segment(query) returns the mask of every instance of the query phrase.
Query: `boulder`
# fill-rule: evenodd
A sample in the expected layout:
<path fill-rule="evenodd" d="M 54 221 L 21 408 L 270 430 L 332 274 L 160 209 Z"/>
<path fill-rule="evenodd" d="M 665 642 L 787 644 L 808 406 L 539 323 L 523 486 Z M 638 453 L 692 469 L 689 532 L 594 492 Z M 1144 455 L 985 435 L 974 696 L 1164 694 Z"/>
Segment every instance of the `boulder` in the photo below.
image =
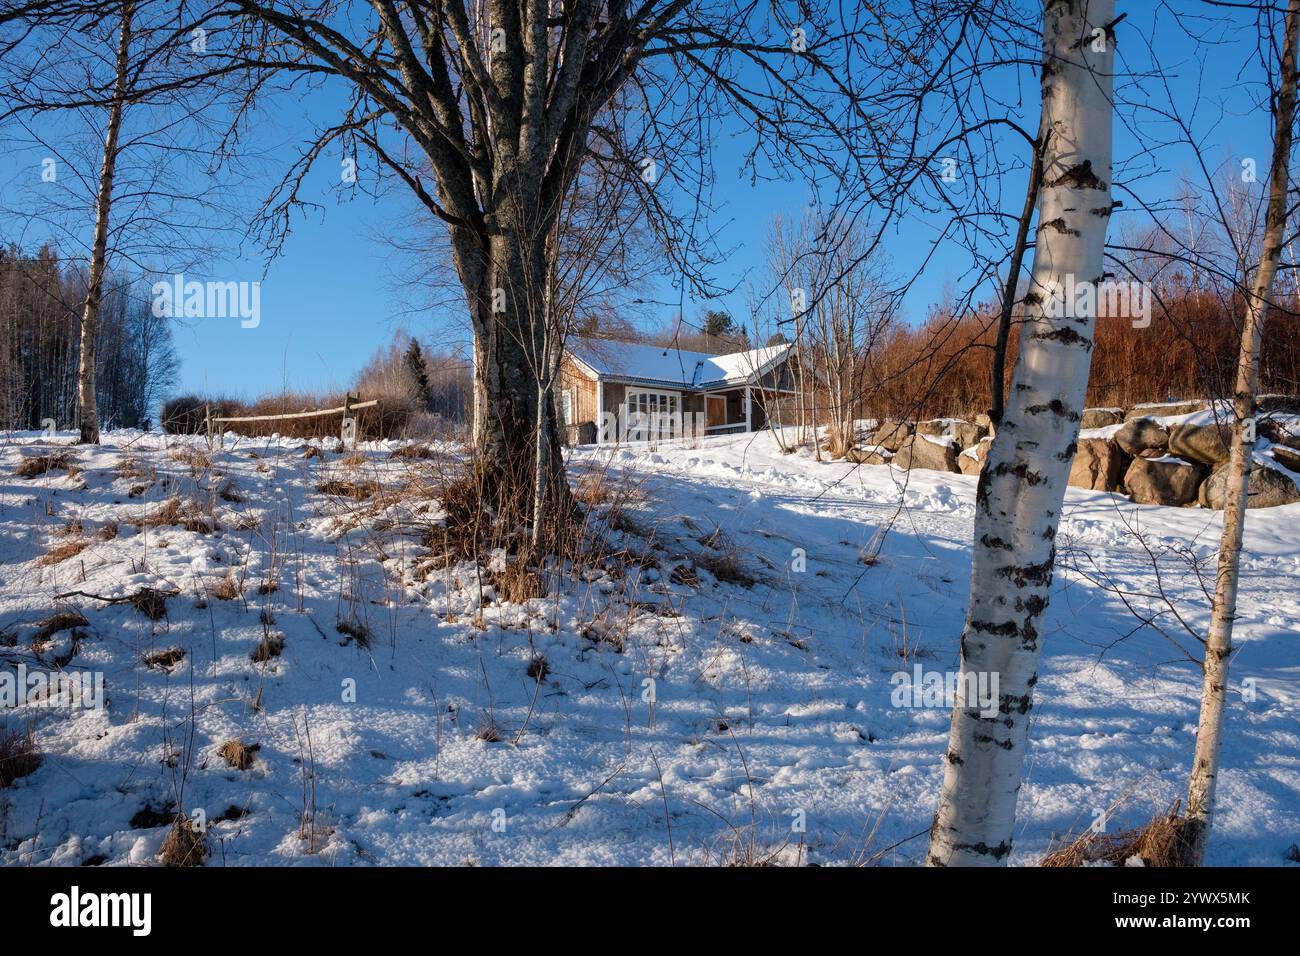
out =
<path fill-rule="evenodd" d="M 1204 410 L 1209 407 L 1208 402 L 1201 400 L 1167 403 L 1151 403 L 1135 405 L 1126 414 L 1126 420 L 1145 418 L 1185 415 Z"/>
<path fill-rule="evenodd" d="M 916 435 L 908 438 L 893 459 L 893 464 L 899 468 L 910 470 L 915 468 L 935 471 L 959 473 L 957 448 L 948 440 L 933 440 L 921 435 Z"/>
<path fill-rule="evenodd" d="M 1264 437 L 1278 445 L 1283 445 L 1295 449 L 1300 449 L 1300 423 L 1293 420 L 1281 420 L 1270 417 L 1263 417 L 1258 420 L 1257 427 L 1257 434 Z"/>
<path fill-rule="evenodd" d="M 919 435 L 927 435 L 933 437 L 938 437 L 948 435 L 952 420 L 948 419 L 935 419 L 917 422 L 914 428 L 914 432 Z"/>
<path fill-rule="evenodd" d="M 887 463 L 893 457 L 887 452 L 883 452 L 875 448 L 867 449 L 854 448 L 845 453 L 845 460 L 853 463 L 874 465 Z"/>
<path fill-rule="evenodd" d="M 913 427 L 911 423 L 899 420 L 886 419 L 878 427 L 872 437 L 871 442 L 888 451 L 897 452 L 913 433 Z"/>
<path fill-rule="evenodd" d="M 988 452 L 992 441 L 992 437 L 987 437 L 980 440 L 978 444 L 964 450 L 958 457 L 958 465 L 962 474 L 971 475 L 979 475 L 987 459 Z"/>
<path fill-rule="evenodd" d="M 1252 464 L 1248 482 L 1247 508 L 1271 507 L 1300 502 L 1300 490 L 1289 476 L 1256 459 Z M 1199 497 L 1200 504 L 1204 507 L 1219 510 L 1224 506 L 1228 480 L 1228 468 L 1225 464 L 1219 466 L 1202 485 Z"/>
<path fill-rule="evenodd" d="M 948 433 L 954 439 L 958 448 L 965 448 L 977 445 L 984 438 L 989 435 L 989 428 L 977 422 L 959 421 L 952 422 Z"/>
<path fill-rule="evenodd" d="M 1271 453 L 1274 459 L 1284 467 L 1294 472 L 1300 472 L 1300 450 L 1282 445 L 1274 445 L 1271 449 Z"/>
<path fill-rule="evenodd" d="M 1262 413 L 1271 412 L 1277 412 L 1291 414 L 1300 414 L 1300 397 L 1276 394 L 1259 395 L 1256 400 L 1257 411 Z"/>
<path fill-rule="evenodd" d="M 1118 491 L 1130 458 L 1113 439 L 1099 438 L 1080 438 L 1067 483 L 1071 486 L 1110 492 Z"/>
<path fill-rule="evenodd" d="M 1185 459 L 1213 466 L 1228 460 L 1234 430 L 1233 425 L 1226 421 L 1197 424 L 1187 422 L 1174 425 L 1169 431 L 1168 440 L 1169 453 Z"/>
<path fill-rule="evenodd" d="M 1084 430 L 1088 429 L 1101 428 L 1123 423 L 1125 419 L 1124 408 L 1087 408 L 1082 411 L 1080 427 Z"/>
<path fill-rule="evenodd" d="M 1152 458 L 1138 457 L 1133 459 L 1125 474 L 1124 484 L 1133 501 L 1143 504 L 1182 506 L 1196 501 L 1198 489 L 1205 475 L 1205 470 L 1202 465 L 1171 457 Z"/>
<path fill-rule="evenodd" d="M 1169 433 L 1166 428 L 1150 418 L 1129 419 L 1114 435 L 1114 439 L 1122 450 L 1132 456 L 1139 457 L 1159 458 L 1167 453 Z"/>

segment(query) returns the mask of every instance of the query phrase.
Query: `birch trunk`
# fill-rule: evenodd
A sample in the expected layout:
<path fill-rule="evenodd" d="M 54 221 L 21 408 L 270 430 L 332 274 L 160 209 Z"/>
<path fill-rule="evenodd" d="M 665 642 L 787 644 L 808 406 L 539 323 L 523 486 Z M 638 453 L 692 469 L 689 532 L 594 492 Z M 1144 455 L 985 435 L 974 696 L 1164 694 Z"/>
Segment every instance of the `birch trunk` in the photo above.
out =
<path fill-rule="evenodd" d="M 127 0 L 122 7 L 115 64 L 114 94 L 110 107 L 96 200 L 96 215 L 86 294 L 81 322 L 79 364 L 77 385 L 78 391 L 80 442 L 98 444 L 100 439 L 96 395 L 95 367 L 98 320 L 106 268 L 107 244 L 118 143 L 128 79 L 129 57 L 132 29 L 133 3 Z"/>
<path fill-rule="evenodd" d="M 931 834 L 928 865 L 1000 865 L 1008 859 L 1037 674 L 1041 628 L 1053 574 L 1057 525 L 1074 453 L 1088 377 L 1096 308 L 1055 308 L 1052 293 L 1070 283 L 1102 282 L 1104 242 L 1110 211 L 1113 34 L 1114 0 L 1047 0 L 1043 13 L 1044 51 L 1041 86 L 1045 149 L 1035 252 L 1016 369 L 1005 413 L 979 480 L 969 609 L 961 640 L 961 682 L 970 674 L 998 680 L 997 715 L 984 718 L 973 701 L 968 709 L 959 690 L 953 712 L 942 790 Z"/>
<path fill-rule="evenodd" d="M 1203 667 L 1203 685 L 1196 743 L 1186 808 L 1185 863 L 1202 865 L 1212 822 L 1233 631 L 1253 442 L 1246 442 L 1245 423 L 1255 415 L 1260 347 L 1267 308 L 1285 239 L 1289 169 L 1297 88 L 1297 38 L 1300 34 L 1300 0 L 1290 0 L 1285 22 L 1280 89 L 1276 101 L 1274 141 L 1264 233 L 1259 267 L 1249 295 L 1242 329 L 1234 397 L 1234 413 L 1238 427 L 1232 440 L 1214 599 Z"/>

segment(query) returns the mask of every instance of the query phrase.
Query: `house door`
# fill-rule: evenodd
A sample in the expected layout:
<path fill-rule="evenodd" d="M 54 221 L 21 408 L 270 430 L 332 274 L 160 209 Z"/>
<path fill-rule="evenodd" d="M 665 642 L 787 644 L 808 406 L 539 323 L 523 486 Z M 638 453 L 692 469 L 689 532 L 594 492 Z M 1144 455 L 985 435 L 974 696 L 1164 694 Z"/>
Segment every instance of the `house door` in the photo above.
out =
<path fill-rule="evenodd" d="M 706 426 L 711 427 L 725 425 L 727 421 L 726 398 L 721 396 L 707 396 L 706 401 Z"/>

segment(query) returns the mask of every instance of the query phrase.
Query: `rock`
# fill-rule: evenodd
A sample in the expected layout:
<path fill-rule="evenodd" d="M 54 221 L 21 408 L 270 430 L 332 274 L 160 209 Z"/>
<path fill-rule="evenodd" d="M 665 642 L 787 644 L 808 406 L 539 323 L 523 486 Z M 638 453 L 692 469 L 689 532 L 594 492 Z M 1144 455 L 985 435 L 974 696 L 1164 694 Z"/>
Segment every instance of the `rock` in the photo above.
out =
<path fill-rule="evenodd" d="M 1290 414 L 1300 414 L 1300 397 L 1275 394 L 1257 396 L 1256 403 L 1257 412 L 1278 412 Z"/>
<path fill-rule="evenodd" d="M 971 475 L 979 475 L 987 459 L 988 452 L 992 441 L 992 437 L 987 437 L 980 440 L 978 444 L 963 451 L 958 457 L 958 466 L 962 474 Z"/>
<path fill-rule="evenodd" d="M 1289 476 L 1256 459 L 1252 464 L 1248 484 L 1247 508 L 1275 507 L 1300 501 L 1300 490 Z M 1199 501 L 1203 507 L 1222 510 L 1226 496 L 1228 469 L 1225 463 L 1219 466 L 1202 485 Z"/>
<path fill-rule="evenodd" d="M 1300 423 L 1279 420 L 1271 417 L 1265 417 L 1258 420 L 1257 427 L 1257 434 L 1279 445 L 1283 445 L 1295 449 L 1300 449 Z"/>
<path fill-rule="evenodd" d="M 1168 441 L 1169 453 L 1188 460 L 1210 465 L 1216 465 L 1228 460 L 1233 432 L 1233 425 L 1225 421 L 1196 424 L 1188 422 L 1175 425 L 1169 430 Z"/>
<path fill-rule="evenodd" d="M 1080 429 L 1088 429 L 1101 428 L 1125 422 L 1125 413 L 1123 408 L 1087 408 L 1082 411 Z"/>
<path fill-rule="evenodd" d="M 989 428 L 976 422 L 954 421 L 947 434 L 953 437 L 958 448 L 966 448 L 976 445 L 989 434 Z"/>
<path fill-rule="evenodd" d="M 1100 491 L 1116 492 L 1119 488 L 1130 458 L 1114 440 L 1103 438 L 1080 438 L 1067 483 L 1071 486 Z"/>
<path fill-rule="evenodd" d="M 921 435 L 917 435 L 909 438 L 894 457 L 893 464 L 900 468 L 908 470 L 915 468 L 936 471 L 957 473 L 960 471 L 957 460 L 958 456 L 956 447 L 949 441 L 943 440 L 935 441 Z"/>
<path fill-rule="evenodd" d="M 1274 445 L 1271 449 L 1271 454 L 1276 461 L 1284 467 L 1295 472 L 1300 472 L 1300 450 L 1282 445 Z"/>
<path fill-rule="evenodd" d="M 913 433 L 913 427 L 911 423 L 899 420 L 885 419 L 876 430 L 871 440 L 872 443 L 888 451 L 897 452 Z"/>
<path fill-rule="evenodd" d="M 1125 418 L 1130 421 L 1135 419 L 1184 415 L 1203 410 L 1209 407 L 1208 401 L 1200 400 L 1182 402 L 1166 403 L 1151 403 L 1135 405 L 1127 413 Z"/>
<path fill-rule="evenodd" d="M 1167 454 L 1169 433 L 1165 427 L 1148 418 L 1131 419 L 1115 433 L 1114 439 L 1122 450 L 1131 456 L 1157 458 Z"/>
<path fill-rule="evenodd" d="M 915 426 L 914 433 L 920 435 L 927 435 L 933 437 L 939 437 L 949 434 L 949 428 L 952 422 L 948 419 L 935 419 L 918 422 Z"/>
<path fill-rule="evenodd" d="M 1125 474 L 1124 485 L 1133 501 L 1143 504 L 1182 506 L 1196 501 L 1198 489 L 1205 475 L 1205 468 L 1199 464 L 1186 462 L 1172 457 L 1151 458 L 1139 457 L 1133 459 Z"/>
<path fill-rule="evenodd" d="M 844 456 L 846 461 L 858 464 L 878 465 L 887 463 L 894 456 L 874 449 L 867 450 L 855 448 L 849 450 Z"/>

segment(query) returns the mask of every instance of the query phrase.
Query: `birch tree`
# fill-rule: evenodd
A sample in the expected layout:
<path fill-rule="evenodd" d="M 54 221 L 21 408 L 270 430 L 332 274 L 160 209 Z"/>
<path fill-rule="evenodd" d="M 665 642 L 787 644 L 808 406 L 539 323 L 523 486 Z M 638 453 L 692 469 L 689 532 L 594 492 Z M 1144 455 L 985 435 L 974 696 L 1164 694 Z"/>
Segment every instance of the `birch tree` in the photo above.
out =
<path fill-rule="evenodd" d="M 98 444 L 100 436 L 96 401 L 95 352 L 99 312 L 106 269 L 109 225 L 123 111 L 128 89 L 134 3 L 130 0 L 124 0 L 120 9 L 112 97 L 107 109 L 107 123 L 95 205 L 95 222 L 81 325 L 78 379 L 79 423 L 80 443 Z"/>
<path fill-rule="evenodd" d="M 1103 281 L 1105 235 L 1111 211 L 1112 79 L 1115 17 L 1113 0 L 1047 0 L 1043 8 L 1042 117 L 1045 145 L 1034 258 L 1017 363 L 1004 415 L 978 483 L 969 607 L 961 639 L 961 670 L 944 767 L 944 778 L 927 857 L 928 865 L 998 865 L 1008 859 L 1037 674 L 1042 624 L 1055 564 L 1055 539 L 1086 392 L 1095 319 L 1095 299 L 1064 303 L 1057 298 L 1072 278 L 1080 289 Z M 964 687 L 979 676 L 998 680 L 998 714 L 987 718 L 965 700 Z"/>
<path fill-rule="evenodd" d="M 1186 863 L 1199 866 L 1203 862 L 1214 811 L 1233 632 L 1254 436 L 1253 430 L 1263 329 L 1286 236 L 1290 160 L 1297 91 L 1297 43 L 1300 36 L 1300 0 L 1288 0 L 1282 45 L 1280 83 L 1274 99 L 1274 131 L 1266 213 L 1259 265 L 1246 302 L 1232 405 L 1236 422 L 1231 444 L 1215 590 L 1203 664 L 1203 682 L 1195 750 L 1185 813 Z"/>

